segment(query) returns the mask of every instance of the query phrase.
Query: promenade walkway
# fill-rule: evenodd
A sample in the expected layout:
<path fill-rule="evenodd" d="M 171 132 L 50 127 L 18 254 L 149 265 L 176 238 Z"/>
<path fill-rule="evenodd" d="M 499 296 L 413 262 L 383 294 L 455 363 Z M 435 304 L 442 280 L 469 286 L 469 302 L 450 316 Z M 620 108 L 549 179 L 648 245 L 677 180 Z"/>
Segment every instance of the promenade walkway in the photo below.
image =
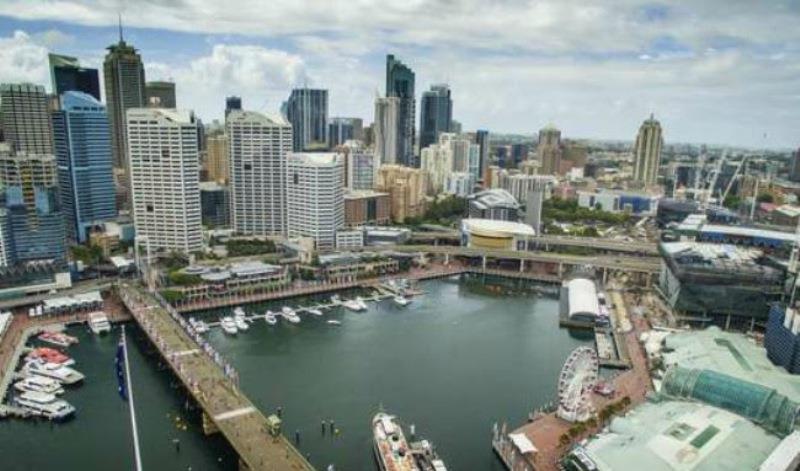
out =
<path fill-rule="evenodd" d="M 269 432 L 267 419 L 238 388 L 227 367 L 220 368 L 219 357 L 213 358 L 210 350 L 199 344 L 157 300 L 138 286 L 123 283 L 119 287 L 120 297 L 138 323 L 159 351 L 164 359 L 204 411 L 207 420 L 226 438 L 238 454 L 244 469 L 255 470 L 314 470 L 312 466 L 289 442 L 283 435 L 273 436 Z"/>

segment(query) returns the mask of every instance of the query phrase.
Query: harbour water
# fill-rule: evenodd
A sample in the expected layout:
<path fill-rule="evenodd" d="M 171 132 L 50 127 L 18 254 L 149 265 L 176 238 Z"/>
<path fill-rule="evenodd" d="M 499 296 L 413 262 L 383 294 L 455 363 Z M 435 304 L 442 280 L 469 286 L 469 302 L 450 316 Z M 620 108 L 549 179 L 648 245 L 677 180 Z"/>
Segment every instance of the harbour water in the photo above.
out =
<path fill-rule="evenodd" d="M 492 423 L 507 420 L 511 426 L 523 422 L 530 410 L 553 400 L 560 365 L 574 347 L 591 342 L 558 327 L 558 300 L 520 291 L 518 283 L 447 280 L 420 283 L 425 293 L 403 309 L 384 299 L 361 314 L 335 308 L 320 319 L 304 313 L 302 323 L 293 326 L 283 321 L 273 328 L 258 320 L 246 331 L 233 338 L 214 328 L 207 337 L 239 371 L 242 390 L 266 413 L 282 409 L 286 436 L 294 440 L 295 430 L 300 432 L 299 448 L 319 470 L 333 463 L 337 470 L 374 470 L 370 420 L 379 407 L 399 415 L 404 424 L 415 424 L 418 436 L 432 440 L 451 470 L 502 470 L 489 445 Z M 62 425 L 16 421 L 0 422 L 0 456 L 4 457 L 2 469 L 131 469 L 132 463 L 127 405 L 117 396 L 113 365 L 116 335 L 93 338 L 78 328 L 82 342 L 69 350 L 88 379 L 85 384 L 64 396 L 78 408 L 77 419 Z M 148 355 L 146 342 L 133 341 L 130 350 L 145 469 L 236 469 L 235 457 L 221 438 L 202 436 L 197 412 L 184 412 L 184 396 L 171 386 L 170 372 L 159 369 L 156 356 Z M 313 304 L 313 299 L 247 306 L 247 312 L 262 314 L 266 309 L 279 310 L 282 305 Z M 333 419 L 338 433 L 321 432 L 321 421 Z M 215 320 L 228 310 L 200 314 L 207 320 Z M 342 326 L 327 325 L 327 319 L 341 320 Z M 173 439 L 180 438 L 180 451 L 176 451 Z"/>

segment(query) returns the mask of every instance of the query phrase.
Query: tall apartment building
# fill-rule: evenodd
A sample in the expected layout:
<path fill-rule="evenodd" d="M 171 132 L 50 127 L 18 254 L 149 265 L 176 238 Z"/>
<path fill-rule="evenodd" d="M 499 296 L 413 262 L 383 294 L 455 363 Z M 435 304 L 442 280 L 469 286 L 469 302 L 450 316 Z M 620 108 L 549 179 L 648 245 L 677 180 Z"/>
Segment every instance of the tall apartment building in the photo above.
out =
<path fill-rule="evenodd" d="M 478 161 L 478 171 L 477 180 L 485 180 L 487 177 L 487 171 L 490 164 L 489 152 L 490 148 L 490 144 L 489 131 L 485 130 L 477 130 L 475 133 L 474 142 L 477 144 L 479 152 Z"/>
<path fill-rule="evenodd" d="M 173 109 L 177 107 L 176 100 L 176 86 L 174 82 L 164 81 L 154 81 L 150 82 L 147 82 L 145 87 L 146 93 L 146 102 L 147 106 L 159 108 L 169 108 Z"/>
<path fill-rule="evenodd" d="M 380 165 L 380 161 L 372 150 L 364 148 L 360 141 L 351 140 L 346 142 L 337 148 L 339 152 L 343 153 L 345 161 L 345 187 L 349 190 L 370 190 L 374 187 L 377 171 Z"/>
<path fill-rule="evenodd" d="M 428 192 L 434 195 L 443 191 L 449 175 L 454 172 L 470 174 L 473 182 L 477 181 L 479 172 L 479 146 L 473 143 L 471 139 L 467 136 L 450 133 L 441 133 L 436 144 L 429 146 L 421 151 L 421 168 L 428 173 Z"/>
<path fill-rule="evenodd" d="M 662 129 L 660 124 L 651 114 L 649 119 L 645 120 L 641 126 L 637 135 L 634 146 L 634 172 L 633 176 L 634 180 L 641 183 L 646 186 L 656 185 L 657 181 L 663 143 Z"/>
<path fill-rule="evenodd" d="M 134 108 L 127 111 L 128 161 L 130 171 L 133 215 L 137 239 L 145 239 L 153 250 L 175 251 L 189 253 L 202 249 L 201 203 L 199 185 L 198 123 L 192 111 L 154 108 Z"/>
<path fill-rule="evenodd" d="M 229 167 L 232 208 L 231 221 L 233 229 L 238 233 L 260 235 L 285 235 L 287 230 L 286 211 L 287 156 L 291 152 L 293 130 L 288 121 L 278 116 L 271 116 L 249 111 L 231 111 L 226 121 L 226 132 L 229 142 Z"/>
<path fill-rule="evenodd" d="M 789 175 L 789 179 L 794 182 L 800 182 L 800 148 L 798 148 L 790 162 Z"/>
<path fill-rule="evenodd" d="M 430 87 L 430 90 L 423 92 L 421 99 L 420 113 L 421 117 L 420 122 L 420 149 L 423 149 L 437 142 L 440 134 L 447 132 L 452 132 L 452 112 L 453 104 L 451 96 L 451 90 L 447 84 L 435 84 Z"/>
<path fill-rule="evenodd" d="M 81 67 L 77 58 L 63 55 L 54 54 L 50 53 L 48 57 L 51 79 L 53 93 L 58 96 L 68 91 L 78 91 L 89 94 L 99 101 L 101 97 L 100 92 L 99 77 L 97 69 Z"/>
<path fill-rule="evenodd" d="M 337 153 L 290 153 L 288 160 L 288 173 L 286 197 L 287 203 L 288 237 L 309 237 L 314 239 L 318 250 L 328 250 L 336 247 L 336 232 L 344 227 L 345 220 L 344 209 L 344 156 Z"/>
<path fill-rule="evenodd" d="M 359 118 L 339 117 L 334 117 L 330 119 L 328 132 L 329 146 L 330 149 L 335 149 L 337 146 L 342 145 L 347 141 L 352 140 L 363 140 L 363 120 Z"/>
<path fill-rule="evenodd" d="M 287 120 L 291 123 L 293 135 L 293 151 L 298 152 L 328 147 L 328 91 L 323 89 L 297 88 L 293 89 L 288 99 L 284 104 L 284 114 Z"/>
<path fill-rule="evenodd" d="M 12 145 L 13 149 L 19 152 L 34 155 L 53 155 L 53 146 L 52 129 L 48 107 L 48 99 L 43 86 L 25 83 L 21 84 L 0 84 L 0 122 L 3 132 L 4 140 Z"/>
<path fill-rule="evenodd" d="M 88 239 L 88 233 L 92 227 L 116 218 L 115 191 L 113 178 L 110 129 L 106 107 L 91 95 L 75 91 L 69 91 L 60 96 L 60 109 L 52 112 L 52 118 L 56 158 L 57 162 L 61 201 L 67 223 L 67 233 L 70 240 L 85 243 Z"/>
<path fill-rule="evenodd" d="M 242 101 L 241 97 L 237 96 L 226 96 L 225 117 L 227 118 L 231 111 L 238 110 L 242 110 Z"/>
<path fill-rule="evenodd" d="M 226 134 L 218 134 L 207 137 L 206 142 L 206 168 L 208 180 L 225 184 L 229 181 L 230 175 L 229 150 L 229 140 Z"/>
<path fill-rule="evenodd" d="M 397 158 L 396 163 L 417 168 L 419 164 L 414 154 L 415 140 L 415 120 L 416 112 L 415 89 L 415 74 L 411 69 L 392 55 L 387 55 L 386 64 L 386 97 L 399 97 L 399 109 L 397 125 Z"/>
<path fill-rule="evenodd" d="M 375 111 L 373 127 L 373 136 L 375 152 L 379 160 L 383 164 L 395 164 L 399 162 L 398 131 L 400 111 L 400 99 L 396 97 L 377 97 L 375 103 Z"/>
<path fill-rule="evenodd" d="M 561 146 L 561 131 L 556 128 L 552 125 L 548 125 L 539 132 L 539 139 L 537 147 L 537 155 L 541 164 L 540 168 L 541 174 L 551 175 L 558 174 L 561 164 L 562 151 Z"/>
<path fill-rule="evenodd" d="M 376 191 L 390 194 L 392 220 L 398 223 L 403 223 L 407 218 L 423 216 L 425 209 L 425 194 L 427 186 L 426 175 L 424 170 L 389 164 L 380 167 L 376 184 Z"/>
<path fill-rule="evenodd" d="M 108 52 L 105 57 L 103 66 L 104 74 L 105 98 L 111 129 L 113 164 L 118 168 L 125 168 L 127 163 L 126 144 L 126 114 L 128 109 L 146 107 L 145 74 L 142 59 L 138 52 L 133 46 L 127 44 L 121 36 L 119 42 L 108 47 Z"/>

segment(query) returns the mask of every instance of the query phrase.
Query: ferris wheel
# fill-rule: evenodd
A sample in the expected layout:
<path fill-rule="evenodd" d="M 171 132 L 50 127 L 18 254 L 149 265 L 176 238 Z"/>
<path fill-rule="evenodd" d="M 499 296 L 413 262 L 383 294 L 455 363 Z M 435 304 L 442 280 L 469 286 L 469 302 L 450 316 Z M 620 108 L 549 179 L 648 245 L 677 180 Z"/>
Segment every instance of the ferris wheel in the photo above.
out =
<path fill-rule="evenodd" d="M 560 418 L 572 422 L 582 422 L 594 416 L 595 410 L 591 402 L 591 392 L 599 379 L 599 363 L 597 355 L 593 348 L 583 346 L 575 349 L 566 360 L 559 376 L 558 391 L 558 407 L 557 414 Z"/>

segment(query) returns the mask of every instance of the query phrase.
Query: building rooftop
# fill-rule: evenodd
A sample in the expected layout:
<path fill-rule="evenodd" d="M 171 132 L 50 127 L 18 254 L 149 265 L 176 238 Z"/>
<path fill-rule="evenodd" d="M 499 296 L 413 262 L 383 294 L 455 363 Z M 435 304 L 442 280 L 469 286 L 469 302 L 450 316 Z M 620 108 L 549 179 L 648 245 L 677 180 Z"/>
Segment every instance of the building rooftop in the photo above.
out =
<path fill-rule="evenodd" d="M 471 232 L 480 232 L 486 235 L 493 233 L 497 235 L 508 234 L 527 236 L 535 236 L 535 230 L 529 225 L 517 222 L 498 220 L 472 218 L 462 219 L 462 227 Z"/>
<path fill-rule="evenodd" d="M 184 124 L 190 124 L 195 123 L 195 118 L 194 114 L 191 110 L 181 109 L 151 108 L 132 108 L 127 110 L 127 115 L 129 118 L 144 119 L 162 119 L 166 121 Z"/>
<path fill-rule="evenodd" d="M 389 196 L 389 194 L 387 193 L 370 190 L 353 190 L 345 192 L 344 199 L 352 199 L 371 198 L 381 196 Z"/>
<path fill-rule="evenodd" d="M 479 209 L 485 210 L 492 208 L 500 208 L 519 209 L 520 205 L 514 196 L 506 190 L 497 188 L 495 189 L 488 189 L 473 194 L 469 196 L 470 204 Z"/>
<path fill-rule="evenodd" d="M 289 154 L 288 159 L 289 162 L 299 162 L 306 166 L 325 167 L 335 166 L 339 164 L 342 158 L 342 154 L 327 152 L 294 152 Z"/>
<path fill-rule="evenodd" d="M 266 126 L 291 126 L 291 124 L 282 116 L 278 114 L 266 114 L 257 112 L 242 110 L 231 110 L 231 111 L 226 118 L 227 123 L 234 124 L 256 124 Z"/>

